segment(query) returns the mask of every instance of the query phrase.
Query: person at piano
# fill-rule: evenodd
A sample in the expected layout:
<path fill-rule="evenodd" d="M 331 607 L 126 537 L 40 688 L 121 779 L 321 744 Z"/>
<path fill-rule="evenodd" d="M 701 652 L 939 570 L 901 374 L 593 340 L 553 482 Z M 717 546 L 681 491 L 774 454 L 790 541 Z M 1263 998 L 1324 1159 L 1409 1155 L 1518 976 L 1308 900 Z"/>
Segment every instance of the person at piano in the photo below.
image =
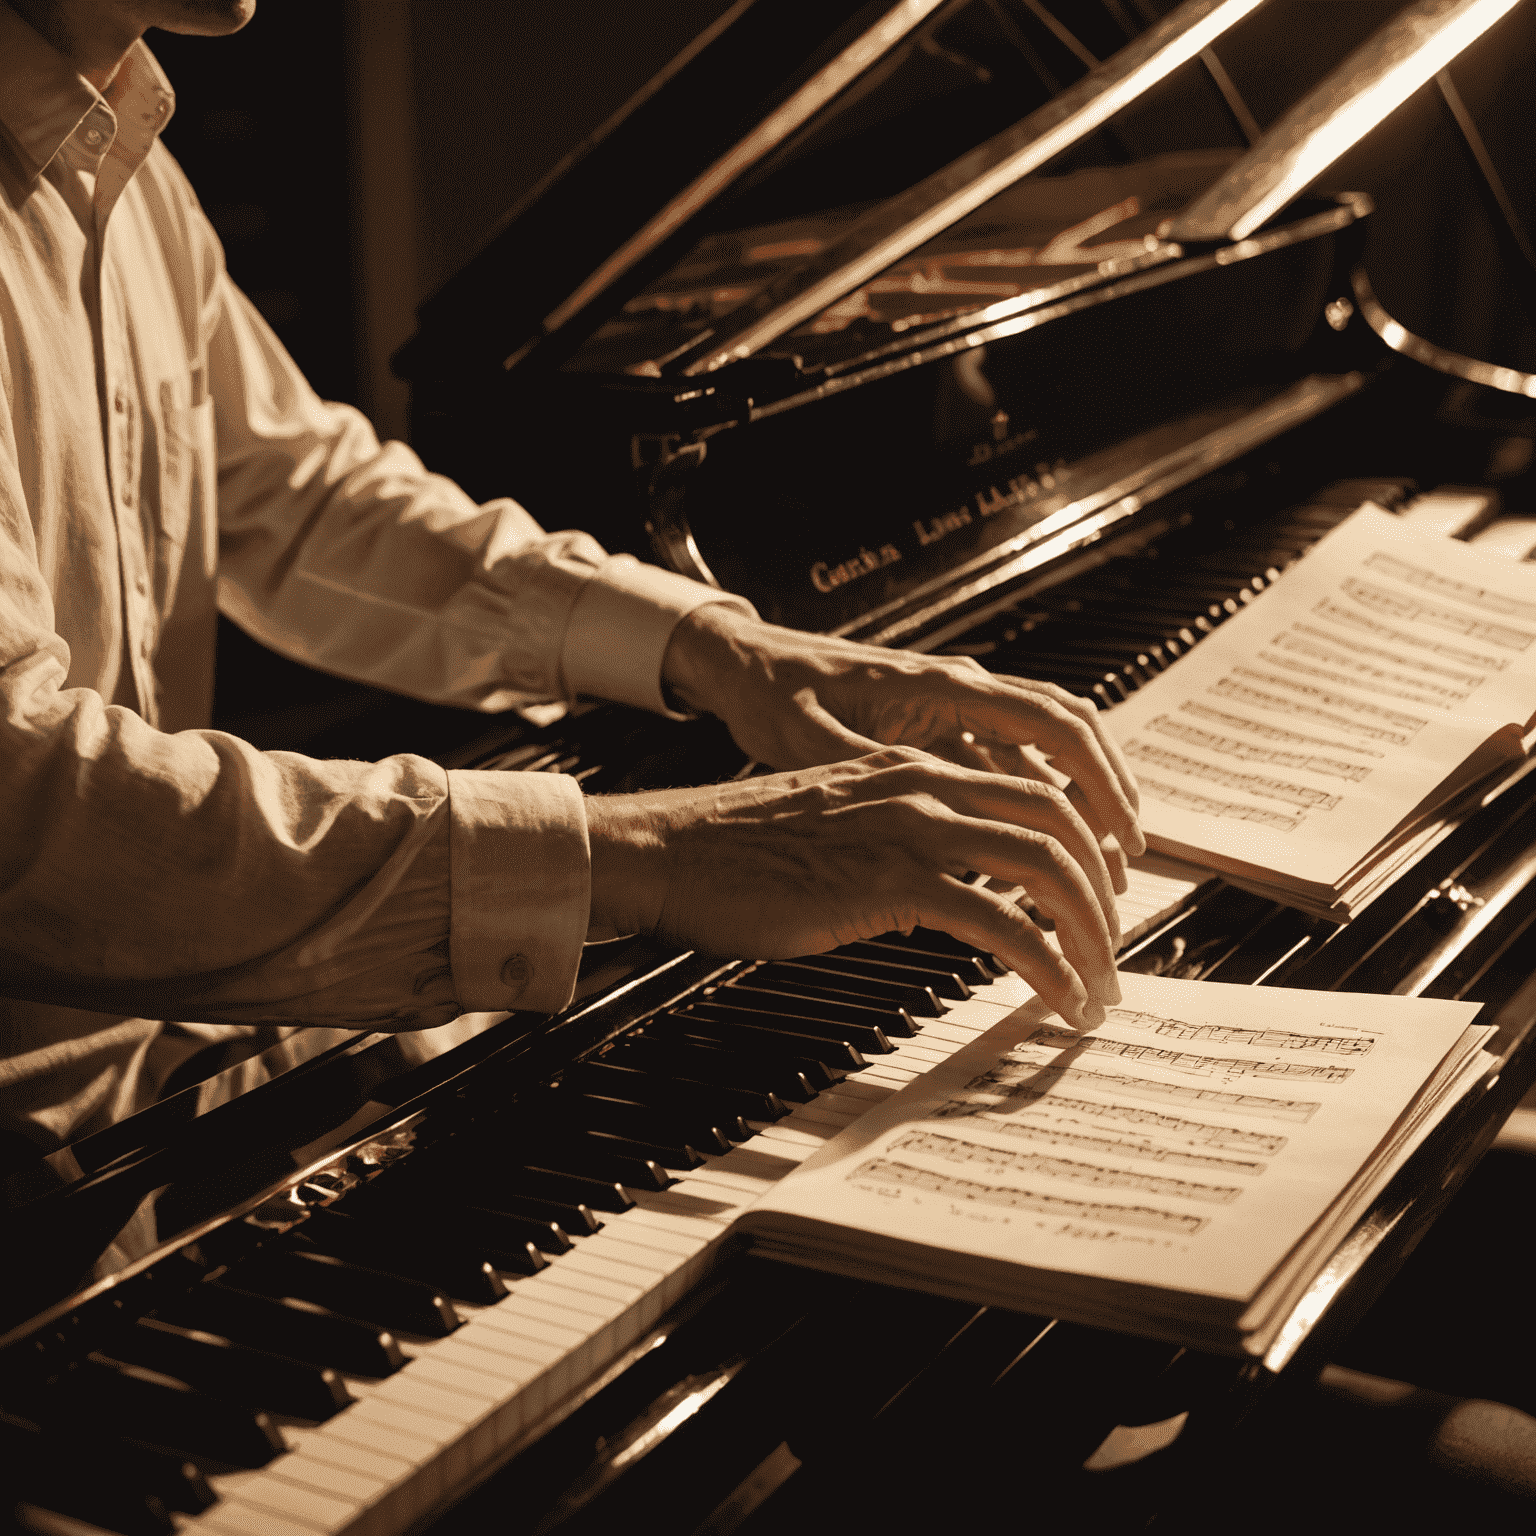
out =
<path fill-rule="evenodd" d="M 636 930 L 722 954 L 784 957 L 923 922 L 999 953 L 1072 1021 L 1087 1026 L 1118 996 L 1113 962 L 1124 851 L 1141 852 L 1134 779 L 1087 704 L 1047 685 L 990 676 L 969 660 L 891 653 L 765 625 L 743 600 L 606 552 L 582 532 L 547 533 L 510 499 L 479 506 L 348 407 L 320 401 L 224 268 L 220 244 L 160 138 L 175 96 L 141 37 L 149 26 L 214 36 L 246 24 L 255 0 L 0 0 L 0 796 L 0 1093 L 8 1132 L 46 1150 L 143 1106 L 191 1056 L 230 1034 L 314 1024 L 401 1031 L 441 1025 L 464 1011 L 562 1008 L 586 937 Z M 746 753 L 782 772 L 726 787 L 586 799 L 567 776 L 445 771 L 419 755 L 366 764 L 263 751 L 207 728 L 218 609 L 275 650 L 322 669 L 426 699 L 497 712 L 591 694 L 663 712 L 718 714 Z M 1058 927 L 1060 955 L 1010 896 L 1021 887 Z"/>

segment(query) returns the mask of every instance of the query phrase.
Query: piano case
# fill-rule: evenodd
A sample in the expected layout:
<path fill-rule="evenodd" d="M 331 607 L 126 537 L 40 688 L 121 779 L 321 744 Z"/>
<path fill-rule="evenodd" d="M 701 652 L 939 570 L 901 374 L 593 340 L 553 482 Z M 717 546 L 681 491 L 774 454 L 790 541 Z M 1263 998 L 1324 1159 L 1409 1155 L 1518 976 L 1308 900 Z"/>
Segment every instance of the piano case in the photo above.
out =
<path fill-rule="evenodd" d="M 903 1531 L 955 1515 L 1017 1521 L 1020 1498 L 1116 1529 L 1202 1514 L 1197 1469 L 1249 1446 L 1273 1390 L 1325 1362 L 1463 1183 L 1536 1074 L 1536 991 L 1519 941 L 1536 913 L 1536 778 L 1521 772 L 1348 928 L 1316 921 L 1212 881 L 1179 895 L 1121 955 L 1125 968 L 1223 981 L 1476 998 L 1498 1022 L 1497 1064 L 1339 1247 L 1265 1359 L 1230 1360 L 1056 1322 L 778 1269 L 720 1238 L 730 1209 L 789 1167 L 762 1130 L 843 1124 L 873 1063 L 916 1073 L 952 1049 L 967 1003 L 997 979 L 993 957 L 922 930 L 791 965 L 668 952 L 637 938 L 589 948 L 575 1004 L 560 1016 L 473 1016 L 416 1037 L 307 1030 L 7 1179 L 0 1429 L 17 1529 L 268 1533 L 607 1529 L 644 1511 L 661 1530 L 723 1532 L 839 1521 Z M 743 0 L 511 214 L 476 260 L 427 304 L 399 366 L 413 383 L 416 441 L 432 467 L 749 598 L 780 623 L 960 655 L 1117 702 L 1211 631 L 1365 498 L 1407 509 L 1420 488 L 1469 479 L 1488 439 L 1437 420 L 1447 381 L 1419 364 L 1360 274 L 1370 198 L 1316 187 L 1319 142 L 1341 151 L 1503 13 L 1495 0 L 1358 7 L 1291 72 L 1297 99 L 1260 129 L 1245 100 L 1254 65 L 1295 34 L 1296 7 L 1229 0 L 1167 5 Z M 506 719 L 440 756 L 451 765 L 575 773 L 589 792 L 723 779 L 749 769 L 719 727 L 582 704 L 550 726 Z M 1152 1477 L 1112 1470 L 1151 1451 Z M 1344 110 L 1377 87 L 1375 118 Z"/>

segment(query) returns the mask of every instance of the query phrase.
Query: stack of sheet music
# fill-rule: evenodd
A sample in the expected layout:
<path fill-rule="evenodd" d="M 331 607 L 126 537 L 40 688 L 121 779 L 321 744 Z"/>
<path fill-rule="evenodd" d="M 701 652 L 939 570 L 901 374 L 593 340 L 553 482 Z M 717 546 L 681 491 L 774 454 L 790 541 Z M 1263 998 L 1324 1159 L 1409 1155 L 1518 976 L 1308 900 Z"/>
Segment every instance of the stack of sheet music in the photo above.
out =
<path fill-rule="evenodd" d="M 1483 1046 L 1494 1026 L 1472 1024 L 1478 1005 L 1451 1001 L 1256 988 L 1127 974 L 1122 1003 L 1097 1030 L 1078 1036 L 1035 999 L 834 1136 L 736 1221 L 759 1252 L 797 1264 L 1218 1351 L 1264 1353 L 1342 1239 L 1424 1138 L 1492 1067 Z"/>
<path fill-rule="evenodd" d="M 1513 562 L 1411 525 L 1368 503 L 1320 542 L 1245 610 L 1108 716 L 1108 727 L 1126 751 L 1141 787 L 1143 825 L 1153 849 L 1209 867 L 1240 886 L 1312 913 L 1346 921 L 1446 834 L 1486 790 L 1490 776 L 1525 754 L 1536 708 L 1536 564 Z"/>

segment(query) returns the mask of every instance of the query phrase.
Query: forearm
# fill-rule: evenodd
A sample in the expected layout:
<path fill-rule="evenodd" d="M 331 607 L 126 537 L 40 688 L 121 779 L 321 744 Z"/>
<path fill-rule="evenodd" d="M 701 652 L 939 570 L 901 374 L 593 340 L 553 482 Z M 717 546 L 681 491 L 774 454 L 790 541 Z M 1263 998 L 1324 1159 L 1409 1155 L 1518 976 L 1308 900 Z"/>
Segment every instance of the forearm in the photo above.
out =
<path fill-rule="evenodd" d="M 377 1029 L 418 1029 L 445 1023 L 462 1011 L 517 1006 L 553 1011 L 568 998 L 587 913 L 585 827 L 574 785 L 525 782 L 522 776 L 450 775 L 420 757 L 401 756 L 375 764 L 315 761 L 287 753 L 265 753 L 217 732 L 157 733 L 130 711 L 104 707 L 94 693 L 53 691 L 46 659 L 4 670 L 7 716 L 0 734 L 0 793 L 9 811 L 0 878 L 0 991 L 10 996 L 108 1012 L 223 1022 L 289 1022 Z"/>

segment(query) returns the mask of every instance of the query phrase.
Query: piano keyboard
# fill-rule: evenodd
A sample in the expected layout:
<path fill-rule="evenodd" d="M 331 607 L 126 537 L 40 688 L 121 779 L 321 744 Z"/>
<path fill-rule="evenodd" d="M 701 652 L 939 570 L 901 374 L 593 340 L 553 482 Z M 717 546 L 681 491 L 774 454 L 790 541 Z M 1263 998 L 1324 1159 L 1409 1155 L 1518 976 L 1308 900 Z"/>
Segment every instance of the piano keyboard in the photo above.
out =
<path fill-rule="evenodd" d="M 641 1040 L 672 1041 L 680 1029 L 738 1042 L 752 1032 L 778 1036 L 771 1059 L 787 1064 L 786 1038 L 812 1054 L 807 1067 L 834 1062 L 821 1086 L 772 1120 L 748 1119 L 749 1136 L 724 1150 L 673 1159 L 657 1188 L 605 1185 L 615 1209 L 598 1210 L 598 1231 L 549 1233 L 542 1256 L 530 1256 L 529 1273 L 500 1270 L 499 1301 L 434 1298 L 444 1322 L 437 1337 L 396 1327 L 406 1362 L 387 1376 L 343 1374 L 351 1401 L 323 1421 L 274 1416 L 287 1450 L 246 1456 L 267 1464 L 209 1472 L 214 1503 L 173 1516 L 176 1527 L 223 1536 L 371 1536 L 402 1531 L 463 1493 L 557 1415 L 560 1405 L 624 1357 L 719 1259 L 734 1215 L 839 1130 L 1003 1018 L 1030 994 L 1020 979 L 944 936 L 920 932 L 908 940 L 894 934 L 874 945 L 853 945 L 820 960 L 842 974 L 777 963 L 759 965 L 682 1002 L 638 1031 Z M 1152 858 L 1139 862 L 1120 907 L 1127 936 L 1143 931 L 1182 904 L 1204 878 L 1201 871 Z M 285 1286 L 248 1279 L 251 1266 L 272 1262 L 265 1250 L 234 1267 L 229 1282 L 280 1297 Z M 161 1315 L 173 1327 L 209 1321 L 171 1305 Z M 598 1064 L 634 1058 L 633 1034 Z M 923 980 L 890 981 L 890 976 L 942 975 L 943 999 Z M 360 1193 L 373 1193 L 410 1166 L 415 1154 Z M 227 1324 L 236 1341 L 280 1347 Z M 151 1521 L 113 1526 L 125 1530 L 172 1529 Z M 333 1208 L 344 1216 L 356 1201 L 345 1195 Z M 831 1028 L 813 1017 L 819 1010 L 837 1015 Z M 436 1170 L 446 1198 L 456 1181 Z M 881 1024 L 847 1022 L 864 1013 Z M 841 1034 L 864 1042 L 850 1051 Z"/>

